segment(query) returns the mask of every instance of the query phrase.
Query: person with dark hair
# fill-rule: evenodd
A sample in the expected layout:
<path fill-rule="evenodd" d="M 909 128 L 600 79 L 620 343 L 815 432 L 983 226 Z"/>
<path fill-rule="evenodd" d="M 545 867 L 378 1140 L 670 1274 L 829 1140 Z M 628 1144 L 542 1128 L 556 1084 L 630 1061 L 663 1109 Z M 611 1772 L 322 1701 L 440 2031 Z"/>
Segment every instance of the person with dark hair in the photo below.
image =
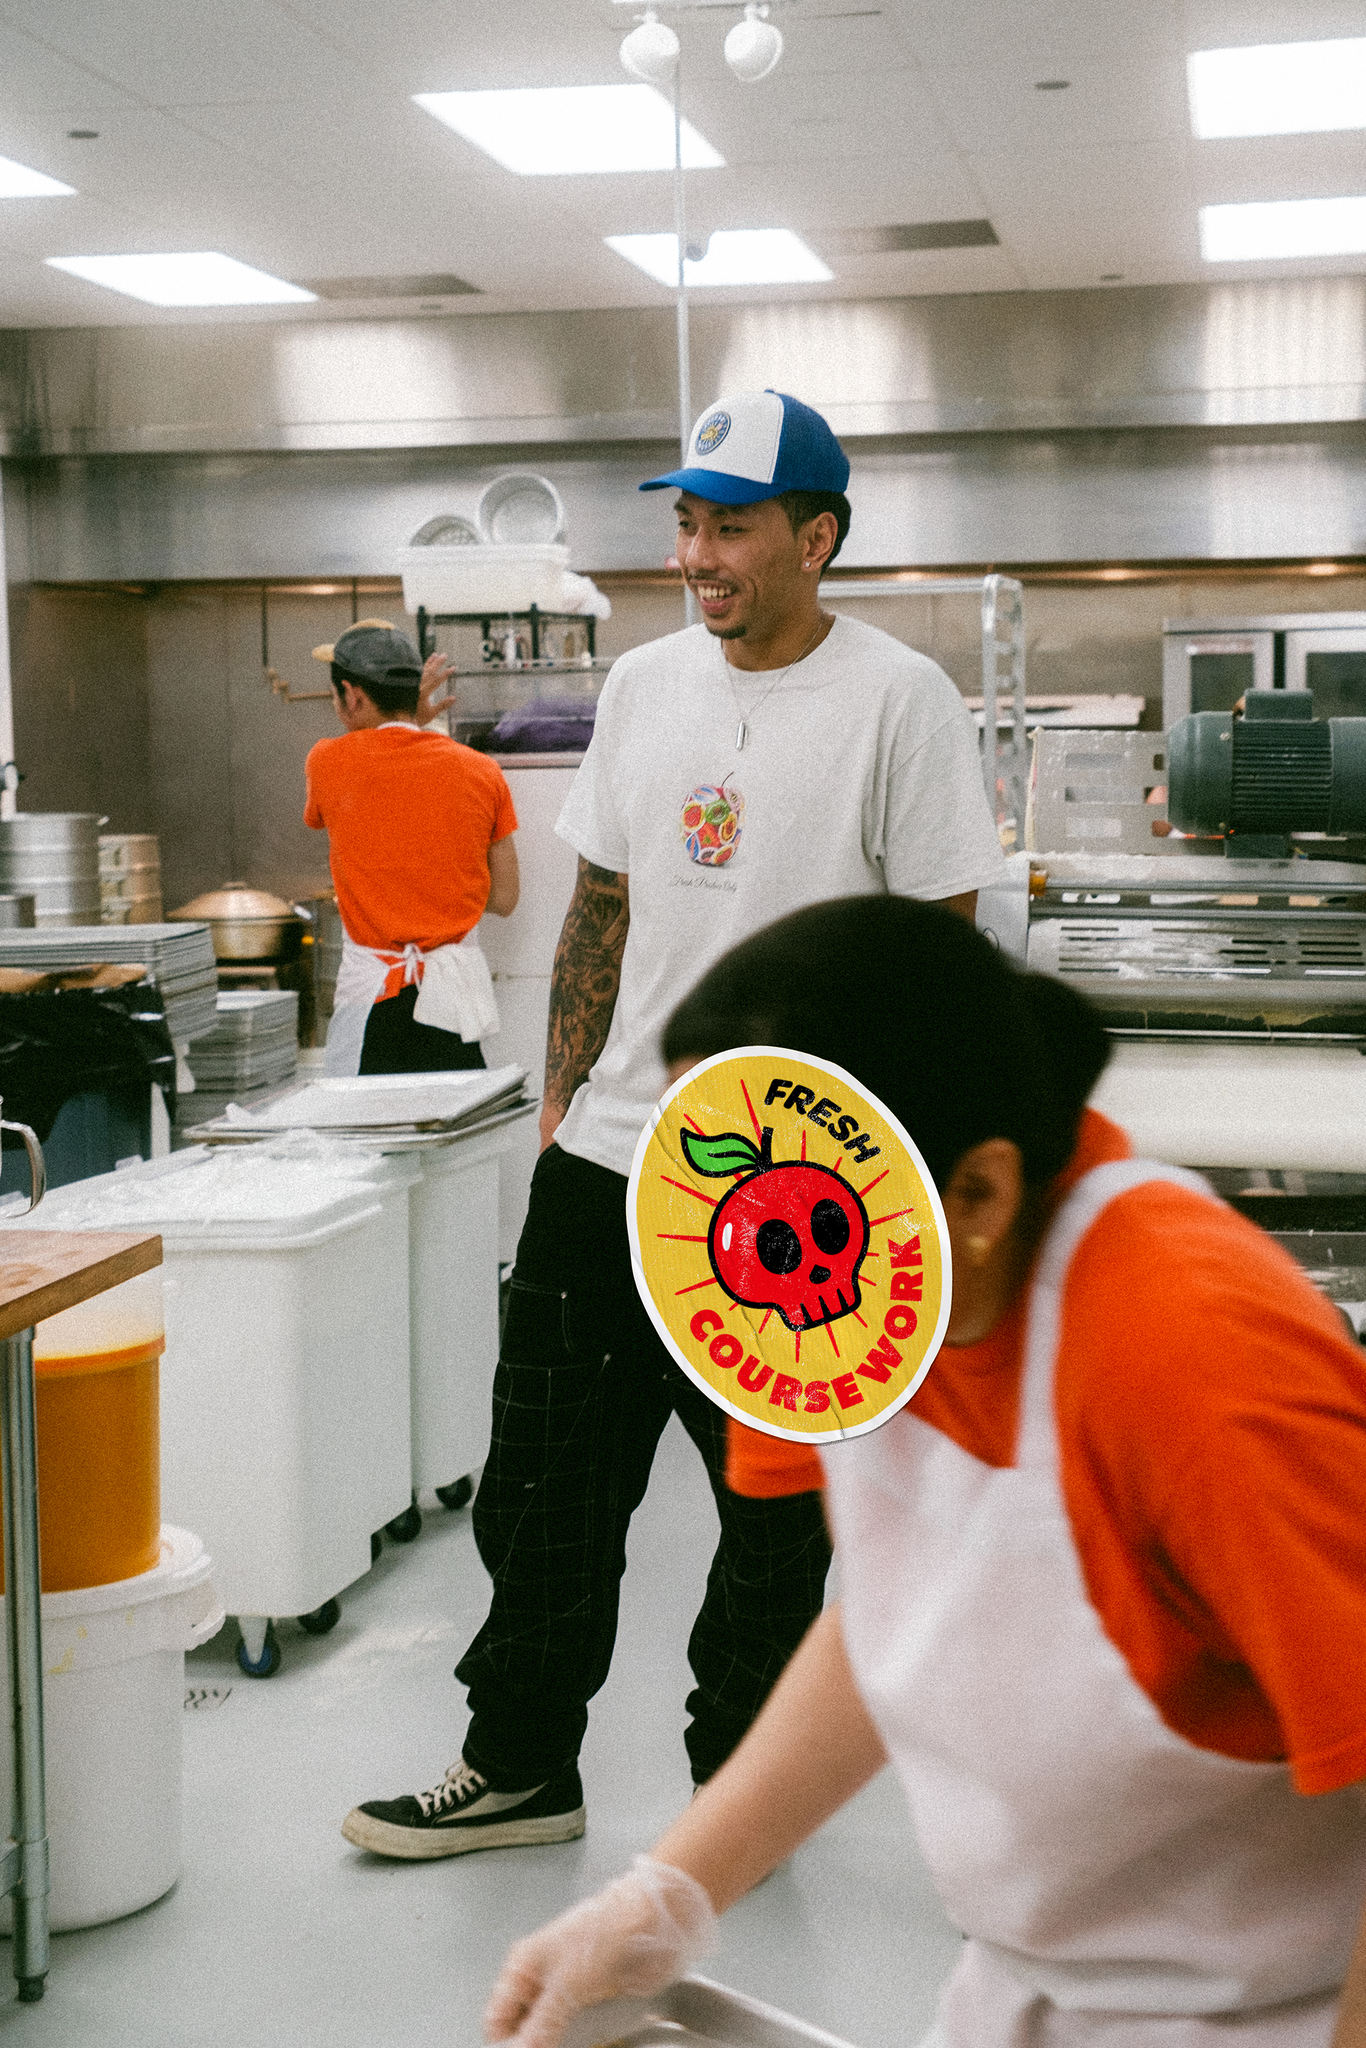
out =
<path fill-rule="evenodd" d="M 888 1762 L 898 1772 L 929 1872 L 964 1943 L 924 2048 L 1360 2048 L 1366 2041 L 1366 1369 L 1344 1321 L 1283 1250 L 1187 1172 L 1134 1159 L 1124 1133 L 1085 1104 L 1109 1050 L 1098 1015 L 1065 984 L 1016 970 L 962 922 L 929 905 L 860 898 L 802 909 L 733 949 L 676 1009 L 663 1037 L 673 1079 L 705 1055 L 763 1042 L 836 1062 L 889 1106 L 919 1146 L 941 1189 L 952 1258 L 952 1302 L 944 1347 L 911 1401 L 876 1431 L 812 1452 L 732 1423 L 731 1482 L 753 1497 L 824 1483 L 841 1568 L 842 1600 L 818 1617 L 744 1743 L 633 1871 L 511 1949 L 487 2011 L 489 2039 L 555 2048 L 574 2011 L 608 1997 L 659 1990 L 706 1951 L 719 1913 L 749 1890 Z"/>
<path fill-rule="evenodd" d="M 430 703 L 449 666 L 438 656 L 423 665 L 411 641 L 384 620 L 362 620 L 313 655 L 329 664 L 343 737 L 319 741 L 307 755 L 305 823 L 328 833 L 330 865 L 346 939 L 326 1048 L 326 1072 L 338 1076 L 483 1068 L 480 1039 L 499 1029 L 489 970 L 472 936 L 485 910 L 507 917 L 517 905 L 519 882 L 514 837 L 517 821 L 507 780 L 493 761 L 423 726 L 423 684 Z"/>
<path fill-rule="evenodd" d="M 579 855 L 578 880 L 555 955 L 539 1158 L 516 1262 L 495 1388 L 491 1447 L 474 1506 L 475 1539 L 494 1585 L 489 1616 L 457 1667 L 472 1712 L 462 1754 L 430 1792 L 362 1803 L 342 1823 L 347 1840 L 378 1853 L 412 1859 L 572 1838 L 585 1828 L 578 1756 L 593 1698 L 610 1670 L 627 1533 L 665 1426 L 675 1413 L 705 1460 L 720 1521 L 719 1539 L 688 1653 L 695 1678 L 685 1740 L 694 1781 L 703 1783 L 734 1749 L 821 1604 L 830 1553 L 818 1492 L 747 1501 L 724 1486 L 725 1421 L 666 1352 L 635 1295 L 624 1201 L 634 1146 L 664 1085 L 659 1033 L 678 995 L 731 946 L 784 911 L 844 893 L 945 900 L 971 920 L 976 894 L 1003 866 L 971 716 L 954 684 L 934 663 L 873 627 L 821 608 L 819 580 L 847 528 L 849 463 L 825 419 L 793 397 L 767 390 L 728 397 L 697 420 L 685 465 L 640 487 L 676 491 L 677 557 L 702 623 L 622 655 L 604 685 L 592 740 L 557 826 Z"/>

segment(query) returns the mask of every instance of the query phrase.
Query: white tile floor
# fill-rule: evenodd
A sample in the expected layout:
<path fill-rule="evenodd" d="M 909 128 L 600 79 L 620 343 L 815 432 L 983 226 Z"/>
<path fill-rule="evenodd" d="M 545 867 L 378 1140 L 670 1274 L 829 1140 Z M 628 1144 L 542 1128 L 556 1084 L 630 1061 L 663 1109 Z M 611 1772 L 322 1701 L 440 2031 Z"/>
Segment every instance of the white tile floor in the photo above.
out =
<path fill-rule="evenodd" d="M 608 1684 L 595 1703 L 583 1761 L 590 1829 L 583 1842 L 416 1865 L 389 1864 L 351 1850 L 337 1828 L 353 1802 L 433 1784 L 459 1748 L 465 1709 L 449 1672 L 485 1612 L 487 1583 L 475 1553 L 468 1514 L 430 1513 L 415 1545 L 387 1548 L 381 1563 L 344 1598 L 340 1625 L 323 1641 L 283 1627 L 284 1666 L 273 1680 L 253 1682 L 237 1671 L 233 1627 L 186 1661 L 190 1685 L 232 1688 L 222 1707 L 185 1715 L 185 1849 L 183 1878 L 168 1898 L 124 1922 L 55 1938 L 47 1997 L 35 2008 L 0 2002 L 0 2043 L 49 2048 L 441 2048 L 477 2048 L 482 2003 L 507 1941 L 607 1879 L 650 1842 L 690 1793 L 682 1736 L 686 1635 L 702 1589 L 716 1522 L 700 1462 L 680 1429 L 670 1426 L 633 1532 L 616 1657 Z M 900 1794 L 887 1774 L 729 1917 L 707 1974 L 821 2025 L 862 2048 L 915 2048 L 957 1947 L 913 1847 Z"/>

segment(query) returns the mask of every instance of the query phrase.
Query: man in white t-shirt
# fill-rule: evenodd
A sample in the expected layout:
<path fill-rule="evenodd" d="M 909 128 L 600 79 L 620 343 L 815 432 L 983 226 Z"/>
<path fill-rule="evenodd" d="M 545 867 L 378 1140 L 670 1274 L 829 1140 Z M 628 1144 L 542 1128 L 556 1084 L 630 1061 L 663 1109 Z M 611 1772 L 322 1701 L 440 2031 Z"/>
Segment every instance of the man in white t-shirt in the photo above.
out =
<path fill-rule="evenodd" d="M 729 947 L 791 910 L 823 899 L 890 892 L 949 904 L 971 918 L 977 889 L 997 877 L 1003 858 L 985 797 L 974 726 L 957 688 L 933 662 L 868 625 L 821 610 L 817 585 L 848 531 L 848 462 L 824 419 L 794 399 L 771 391 L 728 398 L 697 422 L 685 466 L 640 488 L 677 487 L 677 556 L 703 624 L 631 651 L 614 665 L 599 704 L 595 735 L 557 826 L 580 856 L 578 882 L 556 952 L 540 1157 L 518 1254 L 494 1397 L 493 1441 L 474 1508 L 476 1541 L 494 1583 L 490 1616 L 457 1668 L 473 1714 L 462 1755 L 432 1791 L 356 1807 L 342 1829 L 358 1847 L 412 1860 L 570 1838 L 583 1832 L 585 1813 L 577 1763 L 590 1700 L 608 1676 L 627 1528 L 667 1419 L 676 1412 L 707 1464 L 722 1531 L 688 1653 L 695 1677 L 686 1739 L 695 1781 L 711 1776 L 740 1739 L 821 1605 L 829 1551 L 818 1494 L 744 1499 L 725 1487 L 725 1417 L 672 1361 L 654 1332 L 633 1285 L 624 1210 L 635 1140 L 665 1086 L 660 1031 L 677 1002 Z"/>

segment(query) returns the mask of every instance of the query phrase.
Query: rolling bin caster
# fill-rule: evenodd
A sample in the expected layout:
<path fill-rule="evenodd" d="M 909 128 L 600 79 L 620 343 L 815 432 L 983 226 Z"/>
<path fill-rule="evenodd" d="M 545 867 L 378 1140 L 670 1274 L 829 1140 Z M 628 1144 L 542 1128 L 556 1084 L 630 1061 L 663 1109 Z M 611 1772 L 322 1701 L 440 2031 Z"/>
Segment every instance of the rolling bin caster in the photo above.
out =
<path fill-rule="evenodd" d="M 272 1620 L 262 1617 L 243 1617 L 238 1618 L 242 1636 L 237 1649 L 237 1661 L 244 1674 L 259 1679 L 269 1678 L 277 1672 L 281 1663 L 281 1653 Z"/>
<path fill-rule="evenodd" d="M 383 1550 L 383 1535 L 381 1531 L 372 1532 L 370 1540 L 372 1567 L 379 1559 Z"/>
<path fill-rule="evenodd" d="M 420 1535 L 422 1527 L 422 1515 L 415 1499 L 408 1508 L 385 1525 L 385 1533 L 396 1542 L 411 1543 Z"/>
<path fill-rule="evenodd" d="M 43 1998 L 45 1986 L 45 1976 L 25 1977 L 18 1980 L 17 1993 L 18 2001 L 22 2003 L 36 2003 Z"/>
<path fill-rule="evenodd" d="M 474 1492 L 474 1479 L 472 1474 L 467 1474 L 447 1485 L 440 1485 L 435 1488 L 436 1496 L 444 1508 L 452 1512 L 461 1510 L 471 1502 Z"/>
<path fill-rule="evenodd" d="M 323 1636 L 334 1628 L 340 1617 L 340 1606 L 336 1598 L 330 1598 L 313 1611 L 296 1617 L 300 1627 L 311 1636 Z"/>

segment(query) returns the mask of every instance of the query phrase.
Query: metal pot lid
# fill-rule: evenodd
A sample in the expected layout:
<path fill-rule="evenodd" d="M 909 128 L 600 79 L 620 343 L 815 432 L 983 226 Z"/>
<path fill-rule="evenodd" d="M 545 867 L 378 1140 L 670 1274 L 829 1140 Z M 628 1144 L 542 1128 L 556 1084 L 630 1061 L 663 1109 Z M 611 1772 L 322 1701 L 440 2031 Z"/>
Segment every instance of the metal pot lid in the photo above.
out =
<path fill-rule="evenodd" d="M 290 904 L 268 892 L 254 889 L 242 882 L 230 881 L 217 890 L 200 895 L 173 913 L 175 920 L 210 921 L 294 920 L 296 914 Z"/>

